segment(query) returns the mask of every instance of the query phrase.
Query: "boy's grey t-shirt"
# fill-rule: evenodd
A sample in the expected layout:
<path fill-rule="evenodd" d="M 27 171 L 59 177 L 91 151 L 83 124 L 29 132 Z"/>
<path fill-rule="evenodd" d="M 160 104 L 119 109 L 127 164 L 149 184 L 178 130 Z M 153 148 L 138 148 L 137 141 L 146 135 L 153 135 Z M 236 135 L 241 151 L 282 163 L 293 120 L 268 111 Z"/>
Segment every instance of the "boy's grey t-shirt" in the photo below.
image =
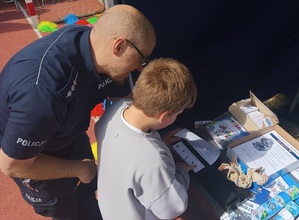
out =
<path fill-rule="evenodd" d="M 131 104 L 131 101 L 123 99 L 116 102 L 109 107 L 97 123 L 95 127 L 95 133 L 97 138 L 98 148 L 98 200 L 102 215 L 104 219 L 131 219 L 135 220 L 154 219 L 172 219 L 178 216 L 184 212 L 187 206 L 188 197 L 187 190 L 189 183 L 189 177 L 187 172 L 176 168 L 171 152 L 167 146 L 162 140 L 158 132 L 153 130 L 151 133 L 137 132 L 127 126 L 122 119 L 122 111 Z"/>

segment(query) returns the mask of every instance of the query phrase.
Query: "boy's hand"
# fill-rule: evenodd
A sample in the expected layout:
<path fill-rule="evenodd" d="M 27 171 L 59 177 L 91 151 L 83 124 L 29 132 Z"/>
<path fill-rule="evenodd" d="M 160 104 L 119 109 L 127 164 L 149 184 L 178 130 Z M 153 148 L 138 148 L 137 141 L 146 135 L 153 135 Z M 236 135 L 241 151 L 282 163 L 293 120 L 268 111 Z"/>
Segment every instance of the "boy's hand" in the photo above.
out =
<path fill-rule="evenodd" d="M 168 145 L 169 145 L 180 140 L 181 138 L 174 136 L 177 132 L 179 132 L 182 128 L 179 127 L 174 129 L 170 131 L 169 131 L 162 135 L 162 140 Z"/>
<path fill-rule="evenodd" d="M 185 163 L 181 162 L 177 162 L 176 165 L 177 166 L 187 171 L 188 173 L 191 169 L 192 171 L 195 167 L 196 169 L 196 165 L 192 165 L 190 166 Z"/>

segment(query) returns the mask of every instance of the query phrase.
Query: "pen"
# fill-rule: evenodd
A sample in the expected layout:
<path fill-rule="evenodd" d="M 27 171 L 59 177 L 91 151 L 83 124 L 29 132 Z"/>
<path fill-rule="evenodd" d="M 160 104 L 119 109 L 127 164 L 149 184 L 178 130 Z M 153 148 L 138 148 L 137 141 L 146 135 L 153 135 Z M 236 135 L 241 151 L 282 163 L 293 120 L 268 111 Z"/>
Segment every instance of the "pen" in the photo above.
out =
<path fill-rule="evenodd" d="M 81 183 L 81 180 L 79 180 L 76 185 L 74 189 L 75 191 Z"/>
<path fill-rule="evenodd" d="M 83 181 L 79 180 L 74 188 L 75 191 L 78 187 L 82 182 Z M 97 163 L 96 160 L 95 163 Z"/>

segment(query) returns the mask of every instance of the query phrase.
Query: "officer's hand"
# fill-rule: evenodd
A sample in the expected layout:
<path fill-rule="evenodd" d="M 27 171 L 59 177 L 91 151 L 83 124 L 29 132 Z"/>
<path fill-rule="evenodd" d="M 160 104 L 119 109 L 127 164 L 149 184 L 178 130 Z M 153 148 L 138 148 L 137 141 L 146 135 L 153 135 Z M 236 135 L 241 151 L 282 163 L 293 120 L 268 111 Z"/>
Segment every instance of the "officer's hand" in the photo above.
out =
<path fill-rule="evenodd" d="M 79 175 L 78 177 L 82 183 L 87 183 L 91 182 L 97 173 L 97 166 L 94 160 L 89 159 L 85 159 L 81 161 L 82 163 L 82 167 L 79 171 Z"/>

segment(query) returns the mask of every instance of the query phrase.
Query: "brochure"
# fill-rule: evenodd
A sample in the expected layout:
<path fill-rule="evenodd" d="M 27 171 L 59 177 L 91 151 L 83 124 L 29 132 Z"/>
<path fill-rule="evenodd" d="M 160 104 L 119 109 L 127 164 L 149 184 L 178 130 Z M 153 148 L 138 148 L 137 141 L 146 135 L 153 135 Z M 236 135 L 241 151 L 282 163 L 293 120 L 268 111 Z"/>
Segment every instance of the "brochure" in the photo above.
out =
<path fill-rule="evenodd" d="M 235 117 L 228 112 L 206 125 L 206 127 L 207 131 L 216 143 L 219 148 L 222 149 L 226 148 L 228 144 L 236 140 L 249 134 L 243 126 L 239 123 Z"/>

